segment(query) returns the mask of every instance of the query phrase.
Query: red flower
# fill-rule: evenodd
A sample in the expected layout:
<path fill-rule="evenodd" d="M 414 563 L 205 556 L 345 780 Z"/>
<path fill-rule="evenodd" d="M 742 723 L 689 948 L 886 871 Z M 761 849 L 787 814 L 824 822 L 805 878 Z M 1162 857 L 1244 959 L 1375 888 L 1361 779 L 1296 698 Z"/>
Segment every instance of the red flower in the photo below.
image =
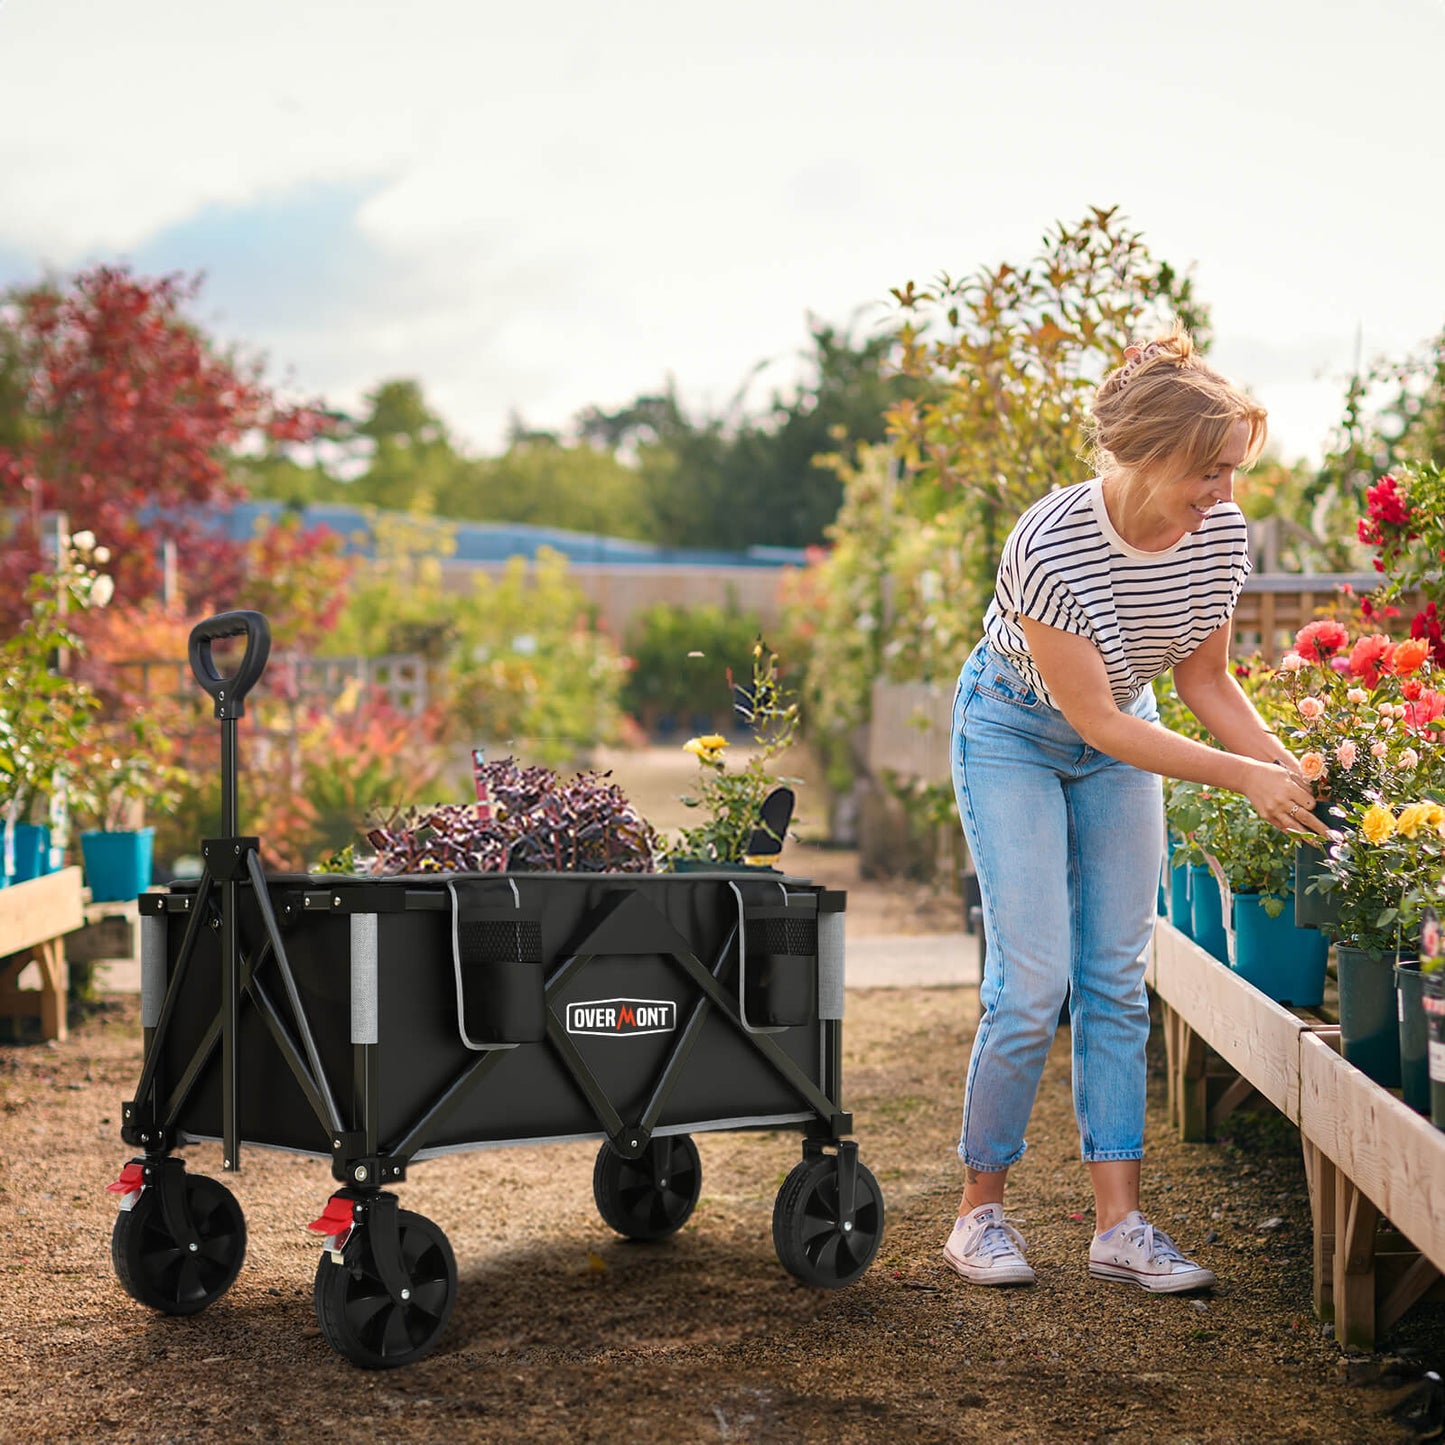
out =
<path fill-rule="evenodd" d="M 1401 693 L 1406 701 L 1415 701 L 1421 697 L 1423 685 L 1419 678 L 1411 677 L 1403 681 L 1401 685 Z"/>
<path fill-rule="evenodd" d="M 1389 670 L 1393 646 L 1388 637 L 1380 634 L 1374 634 L 1359 639 L 1352 648 L 1349 659 L 1350 673 L 1363 681 L 1365 685 L 1373 689 L 1379 683 L 1382 671 Z"/>
<path fill-rule="evenodd" d="M 1322 663 L 1348 644 L 1348 631 L 1342 624 L 1332 619 L 1323 619 L 1306 625 L 1300 629 L 1295 638 L 1294 649 L 1308 661 Z"/>
<path fill-rule="evenodd" d="M 1396 478 L 1387 474 L 1373 487 L 1367 489 L 1366 500 L 1370 518 L 1375 521 L 1399 527 L 1407 526 L 1411 518 L 1409 502 L 1399 494 Z"/>

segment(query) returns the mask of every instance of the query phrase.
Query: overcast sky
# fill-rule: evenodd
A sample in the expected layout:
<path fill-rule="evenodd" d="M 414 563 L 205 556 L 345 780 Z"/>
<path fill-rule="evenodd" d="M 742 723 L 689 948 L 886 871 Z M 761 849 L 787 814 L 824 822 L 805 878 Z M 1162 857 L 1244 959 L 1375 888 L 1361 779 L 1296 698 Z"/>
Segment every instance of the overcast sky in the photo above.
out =
<path fill-rule="evenodd" d="M 1049 225 L 1117 204 L 1160 258 L 1189 267 L 1214 314 L 1216 362 L 1259 394 L 1285 458 L 1317 455 L 1335 418 L 1361 332 L 1364 354 L 1402 356 L 1445 327 L 1445 150 L 1440 119 L 1445 0 L 1217 0 L 1205 8 L 1138 0 L 1089 5 L 1053 0 L 740 0 L 704 5 L 687 0 L 408 0 L 255 0 L 244 6 L 173 0 L 0 0 L 0 286 L 112 260 L 147 273 L 205 271 L 198 317 L 216 335 L 267 357 L 269 378 L 349 408 L 382 379 L 413 375 L 468 449 L 499 450 L 510 413 L 559 429 L 584 405 L 616 406 L 673 378 L 690 404 L 721 409 L 757 362 L 770 360 L 755 396 L 793 380 L 811 316 L 865 327 L 886 317 L 889 287 L 1030 256 Z"/>

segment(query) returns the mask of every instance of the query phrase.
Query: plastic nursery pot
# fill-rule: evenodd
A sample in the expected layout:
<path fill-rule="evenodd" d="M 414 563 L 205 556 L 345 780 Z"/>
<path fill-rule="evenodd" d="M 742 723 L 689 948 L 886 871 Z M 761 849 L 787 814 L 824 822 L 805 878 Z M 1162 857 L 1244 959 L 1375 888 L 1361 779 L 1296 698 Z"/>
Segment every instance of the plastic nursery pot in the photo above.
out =
<path fill-rule="evenodd" d="M 1336 944 L 1336 953 L 1342 1054 L 1344 1058 L 1371 1079 L 1387 1088 L 1399 1087 L 1401 1080 L 1400 1046 L 1393 959 L 1376 956 L 1361 948 Z"/>
<path fill-rule="evenodd" d="M 1189 892 L 1189 868 L 1185 865 L 1174 866 L 1172 860 L 1169 866 L 1170 883 L 1168 906 L 1169 923 L 1189 937 L 1193 937 Z M 1176 848 L 1171 847 L 1170 854 L 1171 861 Z"/>
<path fill-rule="evenodd" d="M 1437 970 L 1421 974 L 1422 990 L 1421 1004 L 1425 1020 L 1428 1076 L 1429 1080 L 1429 1111 L 1432 1122 L 1437 1128 L 1445 1129 L 1445 970 Z"/>
<path fill-rule="evenodd" d="M 1403 960 L 1395 964 L 1395 975 L 1402 1092 L 1405 1103 L 1417 1112 L 1424 1114 L 1430 1112 L 1430 1083 L 1428 1065 L 1428 1034 L 1423 1006 L 1423 978 L 1418 960 Z"/>
<path fill-rule="evenodd" d="M 20 823 L 13 826 L 13 858 L 12 881 L 19 882 L 37 878 L 49 872 L 50 844 L 50 830 L 47 826 Z"/>
<path fill-rule="evenodd" d="M 1228 943 L 1224 923 L 1221 893 L 1217 881 L 1206 864 L 1189 864 L 1188 868 L 1192 938 L 1197 944 L 1222 962 L 1228 962 Z"/>
<path fill-rule="evenodd" d="M 1327 877 L 1325 840 L 1319 839 L 1320 847 L 1306 840 L 1296 843 L 1294 859 L 1294 909 L 1296 926 L 1303 928 L 1327 929 L 1338 923 L 1338 904 L 1330 895 L 1309 890 L 1310 883 Z M 1313 813 L 1318 820 L 1330 825 L 1338 821 L 1329 813 L 1330 803 L 1316 803 Z"/>
<path fill-rule="evenodd" d="M 1296 927 L 1289 898 L 1282 898 L 1283 909 L 1272 918 L 1266 908 L 1265 894 L 1238 892 L 1233 894 L 1233 925 L 1235 936 L 1233 970 L 1271 999 L 1296 1008 L 1315 1007 L 1323 1001 L 1327 969 L 1329 939 L 1318 930 Z"/>
<path fill-rule="evenodd" d="M 131 831 L 91 831 L 82 833 L 80 839 L 85 875 L 93 901 L 129 901 L 148 889 L 152 881 L 154 828 Z"/>

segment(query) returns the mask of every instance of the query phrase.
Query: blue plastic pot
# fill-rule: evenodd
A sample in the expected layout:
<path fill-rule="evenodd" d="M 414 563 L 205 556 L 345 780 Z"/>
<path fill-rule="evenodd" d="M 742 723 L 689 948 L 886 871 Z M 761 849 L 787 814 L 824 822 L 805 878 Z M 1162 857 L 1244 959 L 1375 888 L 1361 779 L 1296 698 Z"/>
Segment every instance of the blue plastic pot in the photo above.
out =
<path fill-rule="evenodd" d="M 1296 926 L 1290 898 L 1282 898 L 1283 910 L 1272 918 L 1265 909 L 1265 896 L 1258 893 L 1234 893 L 1232 921 L 1235 934 L 1234 971 L 1271 999 L 1298 1008 L 1318 1006 L 1323 1001 L 1328 959 L 1329 937 L 1315 929 Z"/>
<path fill-rule="evenodd" d="M 1206 864 L 1188 864 L 1188 881 L 1192 937 L 1197 944 L 1222 962 L 1228 962 L 1228 942 L 1224 925 L 1222 901 L 1218 883 Z"/>
<path fill-rule="evenodd" d="M 20 823 L 13 826 L 14 844 L 14 865 L 12 881 L 19 882 L 42 876 L 50 871 L 50 830 L 46 826 Z"/>
<path fill-rule="evenodd" d="M 93 901 L 128 901 L 148 889 L 152 881 L 154 828 L 147 828 L 126 832 L 83 832 L 80 840 L 86 878 Z"/>
<path fill-rule="evenodd" d="M 1171 845 L 1169 870 L 1170 880 L 1168 907 L 1168 917 L 1172 925 L 1191 938 L 1193 933 L 1189 893 L 1189 871 L 1186 865 L 1173 866 L 1172 859 L 1175 847 Z"/>

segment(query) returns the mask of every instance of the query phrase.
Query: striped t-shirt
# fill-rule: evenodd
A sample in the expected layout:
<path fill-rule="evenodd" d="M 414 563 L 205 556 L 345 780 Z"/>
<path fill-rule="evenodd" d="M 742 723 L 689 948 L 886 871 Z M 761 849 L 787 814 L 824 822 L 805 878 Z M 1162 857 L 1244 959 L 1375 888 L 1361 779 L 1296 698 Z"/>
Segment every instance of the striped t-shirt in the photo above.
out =
<path fill-rule="evenodd" d="M 1247 523 L 1236 504 L 1220 502 L 1212 508 L 1201 527 L 1162 552 L 1144 552 L 1123 541 L 1110 521 L 1097 477 L 1049 494 L 1025 511 L 1005 543 L 994 595 L 983 621 L 987 645 L 1007 659 L 1038 694 L 1054 706 L 1031 656 L 1018 619 L 1026 617 L 1089 639 L 1102 654 L 1115 703 L 1125 708 L 1157 677 L 1188 656 L 1231 616 L 1251 566 L 1247 549 Z"/>

